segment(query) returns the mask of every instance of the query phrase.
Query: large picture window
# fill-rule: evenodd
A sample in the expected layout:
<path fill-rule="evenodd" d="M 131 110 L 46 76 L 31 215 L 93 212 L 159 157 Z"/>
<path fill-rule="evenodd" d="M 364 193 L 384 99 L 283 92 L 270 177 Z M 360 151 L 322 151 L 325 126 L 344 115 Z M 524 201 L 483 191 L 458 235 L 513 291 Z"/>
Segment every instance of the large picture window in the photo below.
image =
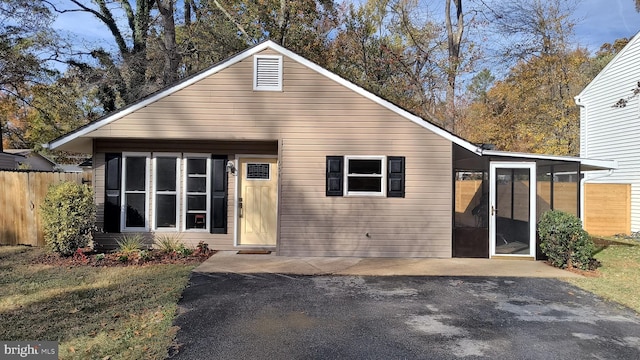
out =
<path fill-rule="evenodd" d="M 208 231 L 210 220 L 210 186 L 211 160 L 208 155 L 189 154 L 185 154 L 185 213 L 184 224 L 185 230 L 194 230 L 199 229 Z"/>
<path fill-rule="evenodd" d="M 358 195 L 381 196 L 385 196 L 385 183 L 386 165 L 384 156 L 370 156 L 365 157 L 355 156 L 347 156 L 345 159 L 345 182 L 344 186 L 347 195 Z"/>
<path fill-rule="evenodd" d="M 109 153 L 105 154 L 105 178 L 104 232 L 188 231 L 204 231 L 220 234 L 227 234 L 227 215 L 228 188 L 227 155 L 176 153 Z M 258 171 L 256 176 L 262 175 Z"/>
<path fill-rule="evenodd" d="M 154 230 L 178 230 L 179 196 L 180 154 L 161 154 L 154 154 L 154 160 L 153 164 L 154 170 L 153 176 L 154 182 L 154 208 L 153 225 Z"/>
<path fill-rule="evenodd" d="M 149 163 L 149 153 L 124 153 L 122 160 L 123 164 L 122 189 L 122 198 L 123 204 L 121 212 L 121 231 L 148 231 L 148 215 L 147 210 L 149 175 L 148 171 Z"/>

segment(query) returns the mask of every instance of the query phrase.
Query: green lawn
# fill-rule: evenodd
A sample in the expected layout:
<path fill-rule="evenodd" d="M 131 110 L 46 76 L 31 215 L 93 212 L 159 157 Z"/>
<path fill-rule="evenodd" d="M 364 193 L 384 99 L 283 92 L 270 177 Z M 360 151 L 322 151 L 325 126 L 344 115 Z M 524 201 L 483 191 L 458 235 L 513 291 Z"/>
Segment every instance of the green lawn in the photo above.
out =
<path fill-rule="evenodd" d="M 604 298 L 617 302 L 635 310 L 636 312 L 640 313 L 640 273 L 640 242 L 632 240 L 614 239 L 614 241 L 605 247 L 594 256 L 602 263 L 602 267 L 598 269 L 600 274 L 598 277 L 589 277 L 567 280 L 571 283 L 586 290 L 594 293 Z"/>
<path fill-rule="evenodd" d="M 32 263 L 33 259 L 41 254 L 43 250 L 24 247 L 0 246 L 0 340 L 42 340 L 59 341 L 60 359 L 164 359 L 173 340 L 176 330 L 172 325 L 179 297 L 187 283 L 190 271 L 195 265 L 157 265 L 138 267 L 65 267 Z"/>

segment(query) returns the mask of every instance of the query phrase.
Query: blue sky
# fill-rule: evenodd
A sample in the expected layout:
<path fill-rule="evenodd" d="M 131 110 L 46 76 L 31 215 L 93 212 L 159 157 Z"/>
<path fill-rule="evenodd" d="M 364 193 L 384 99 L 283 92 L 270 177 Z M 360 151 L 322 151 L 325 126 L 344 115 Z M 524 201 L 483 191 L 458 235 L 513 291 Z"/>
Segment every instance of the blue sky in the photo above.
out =
<path fill-rule="evenodd" d="M 634 0 L 583 0 L 583 4 L 579 8 L 576 18 L 582 21 L 575 27 L 576 39 L 579 45 L 584 46 L 593 51 L 598 49 L 600 45 L 606 42 L 610 43 L 619 38 L 626 37 L 630 38 L 640 30 L 640 14 L 635 11 Z"/>
<path fill-rule="evenodd" d="M 626 37 L 631 37 L 640 31 L 640 13 L 635 12 L 634 0 L 583 0 L 575 15 L 578 23 L 575 29 L 575 38 L 576 44 L 587 48 L 592 51 L 596 51 L 605 41 L 610 43 L 619 38 Z M 93 46 L 97 42 L 107 48 L 113 48 L 114 44 L 106 27 L 90 15 L 82 13 L 68 13 L 59 16 L 54 25 L 58 29 L 68 32 L 77 43 L 90 42 Z"/>

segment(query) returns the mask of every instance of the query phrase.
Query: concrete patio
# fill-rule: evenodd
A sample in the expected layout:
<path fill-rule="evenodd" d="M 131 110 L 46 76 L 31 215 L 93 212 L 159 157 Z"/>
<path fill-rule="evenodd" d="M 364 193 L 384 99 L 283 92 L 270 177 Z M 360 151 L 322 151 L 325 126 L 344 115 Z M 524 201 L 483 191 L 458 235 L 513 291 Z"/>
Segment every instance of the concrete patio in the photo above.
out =
<path fill-rule="evenodd" d="M 193 271 L 203 273 L 240 273 L 244 274 L 261 273 L 293 274 L 304 275 L 344 275 L 377 276 L 476 276 L 558 278 L 581 277 L 581 275 L 552 267 L 541 261 L 456 258 L 444 259 L 404 258 L 366 258 L 344 257 L 286 257 L 273 254 L 239 254 L 235 251 L 219 251 Z"/>

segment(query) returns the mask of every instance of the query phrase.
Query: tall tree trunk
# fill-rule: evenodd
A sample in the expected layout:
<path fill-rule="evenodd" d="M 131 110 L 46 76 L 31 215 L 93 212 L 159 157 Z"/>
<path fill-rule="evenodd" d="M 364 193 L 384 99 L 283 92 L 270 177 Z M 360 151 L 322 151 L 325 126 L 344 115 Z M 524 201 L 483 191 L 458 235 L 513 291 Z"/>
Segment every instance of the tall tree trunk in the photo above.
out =
<path fill-rule="evenodd" d="M 164 31 L 163 38 L 163 43 L 165 62 L 164 66 L 163 83 L 165 86 L 176 82 L 178 78 L 178 69 L 180 60 L 177 48 L 175 24 L 173 6 L 174 8 L 173 0 L 157 0 L 157 6 L 162 18 L 162 22 Z"/>
<path fill-rule="evenodd" d="M 455 132 L 456 117 L 455 98 L 456 83 L 460 62 L 460 51 L 464 28 L 464 21 L 462 9 L 462 0 L 453 0 L 456 10 L 455 16 L 456 22 L 455 30 L 452 23 L 451 12 L 451 0 L 446 0 L 445 16 L 448 44 L 448 58 L 447 77 L 446 100 L 446 111 L 445 128 L 451 132 Z"/>

